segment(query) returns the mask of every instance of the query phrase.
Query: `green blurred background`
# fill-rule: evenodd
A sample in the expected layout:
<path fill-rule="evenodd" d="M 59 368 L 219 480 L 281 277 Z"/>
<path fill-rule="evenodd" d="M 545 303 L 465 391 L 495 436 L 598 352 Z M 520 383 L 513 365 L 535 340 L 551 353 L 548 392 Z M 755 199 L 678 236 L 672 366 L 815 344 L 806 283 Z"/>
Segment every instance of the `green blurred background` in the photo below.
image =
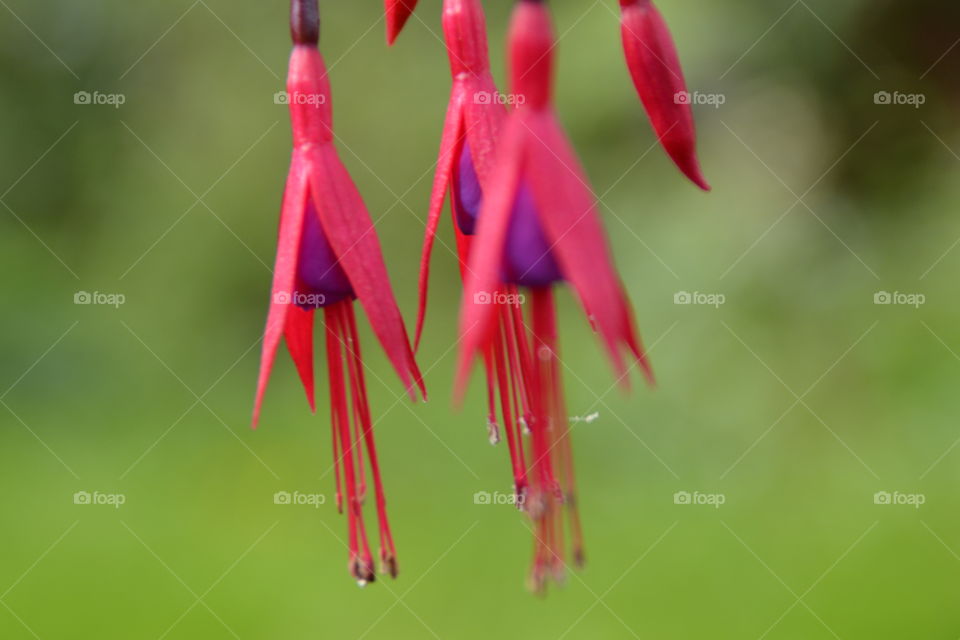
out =
<path fill-rule="evenodd" d="M 432 402 L 411 407 L 380 353 L 368 346 L 371 393 L 401 567 L 401 578 L 358 589 L 346 573 L 345 522 L 329 502 L 317 508 L 273 504 L 276 491 L 332 494 L 326 396 L 321 377 L 319 415 L 311 417 L 285 352 L 279 360 L 259 431 L 248 429 L 261 332 L 264 325 L 279 203 L 291 147 L 286 108 L 275 104 L 289 51 L 285 1 L 0 2 L 0 248 L 3 295 L 0 415 L 4 524 L 0 529 L 0 638 L 757 638 L 958 638 L 960 577 L 959 308 L 955 293 L 960 261 L 958 88 L 960 8 L 944 1 L 659 2 L 675 34 L 692 91 L 725 96 L 722 107 L 697 106 L 702 159 L 715 191 L 705 196 L 685 182 L 657 147 L 621 61 L 615 1 L 554 2 L 559 45 L 558 110 L 604 203 L 603 216 L 659 376 L 659 389 L 622 394 L 570 293 L 560 295 L 569 412 L 600 417 L 574 434 L 589 563 L 542 599 L 523 588 L 531 544 L 524 520 L 511 506 L 474 505 L 474 492 L 510 491 L 507 451 L 487 445 L 479 375 L 462 410 L 450 407 L 458 280 L 452 253 L 437 250 L 427 337 L 421 353 Z M 439 23 L 440 0 L 425 0 L 393 51 L 385 48 L 379 2 L 324 2 L 323 49 L 331 67 L 340 149 L 375 218 L 403 313 L 412 320 L 425 207 L 450 83 Z M 509 2 L 488 7 L 494 70 L 501 81 Z M 879 91 L 924 95 L 921 108 L 874 103 Z M 681 491 L 724 495 L 721 508 L 674 503 Z M 80 491 L 124 495 L 123 506 L 73 504 Z M 722 307 L 674 304 L 678 292 L 721 294 Z M 124 105 L 76 105 L 77 91 L 124 95 Z M 121 306 L 74 304 L 77 292 L 124 295 Z M 925 305 L 874 304 L 877 292 L 923 295 Z M 923 506 L 875 504 L 877 492 L 922 497 Z"/>

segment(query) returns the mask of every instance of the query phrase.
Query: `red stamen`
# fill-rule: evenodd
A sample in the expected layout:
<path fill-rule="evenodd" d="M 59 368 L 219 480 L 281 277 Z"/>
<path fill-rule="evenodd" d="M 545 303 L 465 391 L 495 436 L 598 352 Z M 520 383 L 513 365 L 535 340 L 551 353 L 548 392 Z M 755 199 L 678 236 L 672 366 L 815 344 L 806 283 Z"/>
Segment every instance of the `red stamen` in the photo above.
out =
<path fill-rule="evenodd" d="M 501 404 L 501 412 L 505 427 L 513 472 L 515 490 L 518 497 L 522 495 L 526 485 L 525 470 L 518 453 L 522 448 L 522 444 L 516 436 L 514 425 L 514 415 L 511 407 L 510 392 L 510 379 L 508 375 L 508 368 L 505 362 L 503 343 L 503 327 L 498 330 L 499 336 L 493 347 L 496 374 Z"/>
<path fill-rule="evenodd" d="M 488 413 L 487 423 L 489 440 L 492 445 L 499 444 L 500 437 L 496 414 L 496 394 L 493 376 L 488 373 L 492 371 L 492 359 L 488 349 L 483 353 L 484 363 L 484 367 L 488 374 L 486 378 Z"/>
<path fill-rule="evenodd" d="M 334 463 L 336 490 L 335 500 L 338 513 L 343 514 L 343 500 L 340 465 L 341 452 L 338 443 L 338 435 L 337 437 L 338 428 L 332 418 L 331 422 L 332 442 L 332 451 Z"/>
<path fill-rule="evenodd" d="M 355 317 L 352 305 L 346 305 L 344 310 L 349 340 L 349 344 L 353 345 L 348 362 L 356 381 L 356 396 L 355 401 L 361 408 L 362 433 L 369 459 L 371 474 L 373 478 L 381 543 L 380 556 L 382 573 L 390 573 L 391 577 L 397 578 L 398 572 L 395 547 L 387 516 L 385 492 L 384 492 L 367 397 L 362 358 Z"/>
<path fill-rule="evenodd" d="M 342 459 L 347 499 L 348 526 L 350 531 L 350 572 L 362 587 L 374 579 L 371 556 L 362 518 L 362 508 L 357 488 L 357 477 L 354 465 L 354 446 L 351 440 L 350 417 L 347 400 L 347 393 L 343 373 L 343 307 L 352 304 L 346 301 L 326 308 L 326 338 L 331 401 L 333 420 L 341 444 L 350 443 L 350 447 L 345 447 Z"/>

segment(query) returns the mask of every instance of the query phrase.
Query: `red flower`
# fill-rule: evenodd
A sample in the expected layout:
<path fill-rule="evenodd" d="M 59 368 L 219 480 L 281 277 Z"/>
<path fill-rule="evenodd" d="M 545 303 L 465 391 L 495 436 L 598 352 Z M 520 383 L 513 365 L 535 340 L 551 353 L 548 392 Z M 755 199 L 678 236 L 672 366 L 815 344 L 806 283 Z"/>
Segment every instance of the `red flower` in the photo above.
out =
<path fill-rule="evenodd" d="M 375 492 L 381 547 L 382 570 L 397 575 L 396 556 L 387 516 L 365 385 L 364 373 L 352 300 L 359 299 L 380 342 L 409 393 L 415 398 L 414 384 L 424 393 L 423 385 L 391 287 L 374 227 L 364 203 L 334 147 L 329 78 L 321 55 L 317 48 L 319 25 L 316 0 L 292 0 L 291 30 L 294 42 L 287 84 L 295 147 L 283 201 L 270 309 L 265 332 L 253 421 L 255 427 L 280 339 L 285 339 L 311 404 L 314 408 L 313 325 L 315 311 L 322 308 L 324 315 L 338 507 L 342 510 L 344 490 L 348 519 L 351 574 L 362 584 L 374 580 L 373 563 L 361 509 L 367 484 L 362 451 L 366 448 Z"/>
<path fill-rule="evenodd" d="M 472 361 L 479 354 L 494 369 L 514 461 L 515 482 L 523 505 L 535 522 L 536 547 L 530 583 L 539 591 L 550 577 L 560 578 L 565 562 L 563 512 L 568 514 L 573 560 L 579 564 L 584 556 L 575 499 L 572 454 L 562 388 L 552 285 L 564 280 L 570 283 L 603 342 L 622 381 L 629 372 L 625 357 L 636 360 L 652 383 L 652 374 L 637 336 L 631 310 L 613 264 L 591 191 L 581 167 L 551 107 L 554 36 L 547 11 L 540 2 L 522 1 L 515 10 L 510 32 L 511 94 L 508 100 L 518 105 L 505 122 L 490 175 L 485 180 L 475 166 L 483 198 L 461 186 L 460 200 L 470 202 L 478 215 L 467 271 L 460 330 L 462 339 L 457 379 L 458 394 L 462 393 Z M 530 319 L 523 314 L 524 296 L 520 291 L 531 292 Z M 469 186 L 469 169 L 461 162 L 460 179 Z M 520 438 L 529 431 L 529 447 L 525 448 Z M 511 424 L 508 415 L 521 417 Z"/>
<path fill-rule="evenodd" d="M 480 198 L 483 190 L 491 187 L 496 141 L 507 114 L 490 71 L 485 18 L 480 0 L 444 0 L 442 21 L 453 81 L 428 216 L 420 273 L 420 293 L 415 344 L 419 345 L 424 324 L 430 273 L 430 259 L 446 196 L 449 192 L 461 274 L 466 272 Z M 500 437 L 496 405 L 497 396 L 496 357 L 503 358 L 503 343 L 493 346 L 498 355 L 486 354 L 488 405 L 487 425 L 491 442 L 496 444 Z M 518 469 L 511 411 L 508 404 L 502 406 L 512 457 Z M 519 493 L 525 485 L 518 474 L 516 488 Z"/>
<path fill-rule="evenodd" d="M 426 307 L 431 253 L 446 196 L 450 192 L 451 210 L 462 277 L 466 275 L 483 192 L 493 188 L 496 143 L 507 115 L 503 97 L 497 90 L 490 72 L 485 17 L 479 0 L 444 0 L 443 24 L 453 79 L 453 86 L 446 119 L 429 212 L 420 273 L 420 298 L 416 337 L 417 345 L 421 339 Z M 515 321 L 512 309 L 505 306 L 497 309 L 505 326 L 512 329 L 501 334 L 484 350 L 488 404 L 487 425 L 490 442 L 495 445 L 500 441 L 501 421 L 506 433 L 513 473 L 515 496 L 525 497 L 527 485 L 522 438 L 523 427 L 530 416 L 526 400 L 527 392 L 518 378 L 511 380 L 508 376 L 509 362 L 518 366 L 518 357 L 527 350 L 518 351 L 514 338 L 518 329 L 522 334 L 522 325 Z"/>
<path fill-rule="evenodd" d="M 621 29 L 626 61 L 635 86 L 661 144 L 682 172 L 704 191 L 710 189 L 702 173 L 696 154 L 696 135 L 690 100 L 676 48 L 663 17 L 650 0 L 620 0 L 622 18 Z"/>
<path fill-rule="evenodd" d="M 417 0 L 385 0 L 385 7 L 387 30 L 387 36 L 388 44 L 393 44 L 417 5 Z"/>

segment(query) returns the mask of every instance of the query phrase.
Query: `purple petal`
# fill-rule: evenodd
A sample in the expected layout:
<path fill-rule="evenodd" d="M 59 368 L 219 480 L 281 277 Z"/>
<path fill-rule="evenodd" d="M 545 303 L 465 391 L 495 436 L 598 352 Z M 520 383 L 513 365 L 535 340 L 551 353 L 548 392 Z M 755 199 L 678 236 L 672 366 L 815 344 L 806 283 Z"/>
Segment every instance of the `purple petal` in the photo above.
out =
<path fill-rule="evenodd" d="M 453 190 L 457 225 L 462 233 L 466 235 L 471 235 L 475 233 L 476 222 L 479 215 L 482 202 L 482 192 L 478 177 L 472 159 L 469 145 L 465 142 L 458 162 L 456 174 L 454 178 Z"/>
<path fill-rule="evenodd" d="M 354 298 L 355 294 L 349 281 L 330 245 L 322 228 L 317 210 L 311 198 L 308 202 L 301 241 L 297 269 L 297 279 L 293 303 L 304 309 L 313 309 L 330 305 L 347 298 Z"/>
<path fill-rule="evenodd" d="M 504 258 L 502 277 L 505 282 L 530 287 L 544 286 L 563 279 L 562 275 L 538 219 L 538 214 L 531 192 L 522 182 L 512 212 Z M 460 231 L 466 235 L 474 235 L 482 204 L 482 191 L 470 152 L 470 147 L 465 142 L 460 156 L 453 187 L 456 219 Z"/>
<path fill-rule="evenodd" d="M 504 257 L 503 278 L 506 282 L 527 287 L 539 287 L 563 280 L 562 274 L 538 218 L 538 214 L 532 193 L 525 183 L 521 182 L 512 211 Z"/>

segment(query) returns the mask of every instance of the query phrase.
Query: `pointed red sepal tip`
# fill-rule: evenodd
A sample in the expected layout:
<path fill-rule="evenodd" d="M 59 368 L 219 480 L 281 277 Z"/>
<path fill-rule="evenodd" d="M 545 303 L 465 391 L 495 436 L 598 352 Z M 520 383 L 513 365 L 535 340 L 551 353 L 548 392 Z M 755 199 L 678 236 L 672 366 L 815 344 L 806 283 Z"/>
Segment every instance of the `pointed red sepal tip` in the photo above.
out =
<path fill-rule="evenodd" d="M 695 125 L 688 92 L 675 44 L 662 15 L 650 0 L 621 0 L 621 31 L 626 62 L 636 89 L 662 146 L 683 174 L 705 192 L 711 189 L 704 176 L 697 157 Z"/>
<path fill-rule="evenodd" d="M 392 46 L 415 9 L 417 4 L 417 0 L 385 0 L 385 7 L 387 31 L 387 38 L 388 44 Z"/>
<path fill-rule="evenodd" d="M 291 306 L 287 314 L 286 326 L 284 332 L 284 338 L 304 388 L 312 412 L 316 413 L 314 374 L 313 365 L 313 342 L 314 310 L 307 311 L 295 306 Z"/>

